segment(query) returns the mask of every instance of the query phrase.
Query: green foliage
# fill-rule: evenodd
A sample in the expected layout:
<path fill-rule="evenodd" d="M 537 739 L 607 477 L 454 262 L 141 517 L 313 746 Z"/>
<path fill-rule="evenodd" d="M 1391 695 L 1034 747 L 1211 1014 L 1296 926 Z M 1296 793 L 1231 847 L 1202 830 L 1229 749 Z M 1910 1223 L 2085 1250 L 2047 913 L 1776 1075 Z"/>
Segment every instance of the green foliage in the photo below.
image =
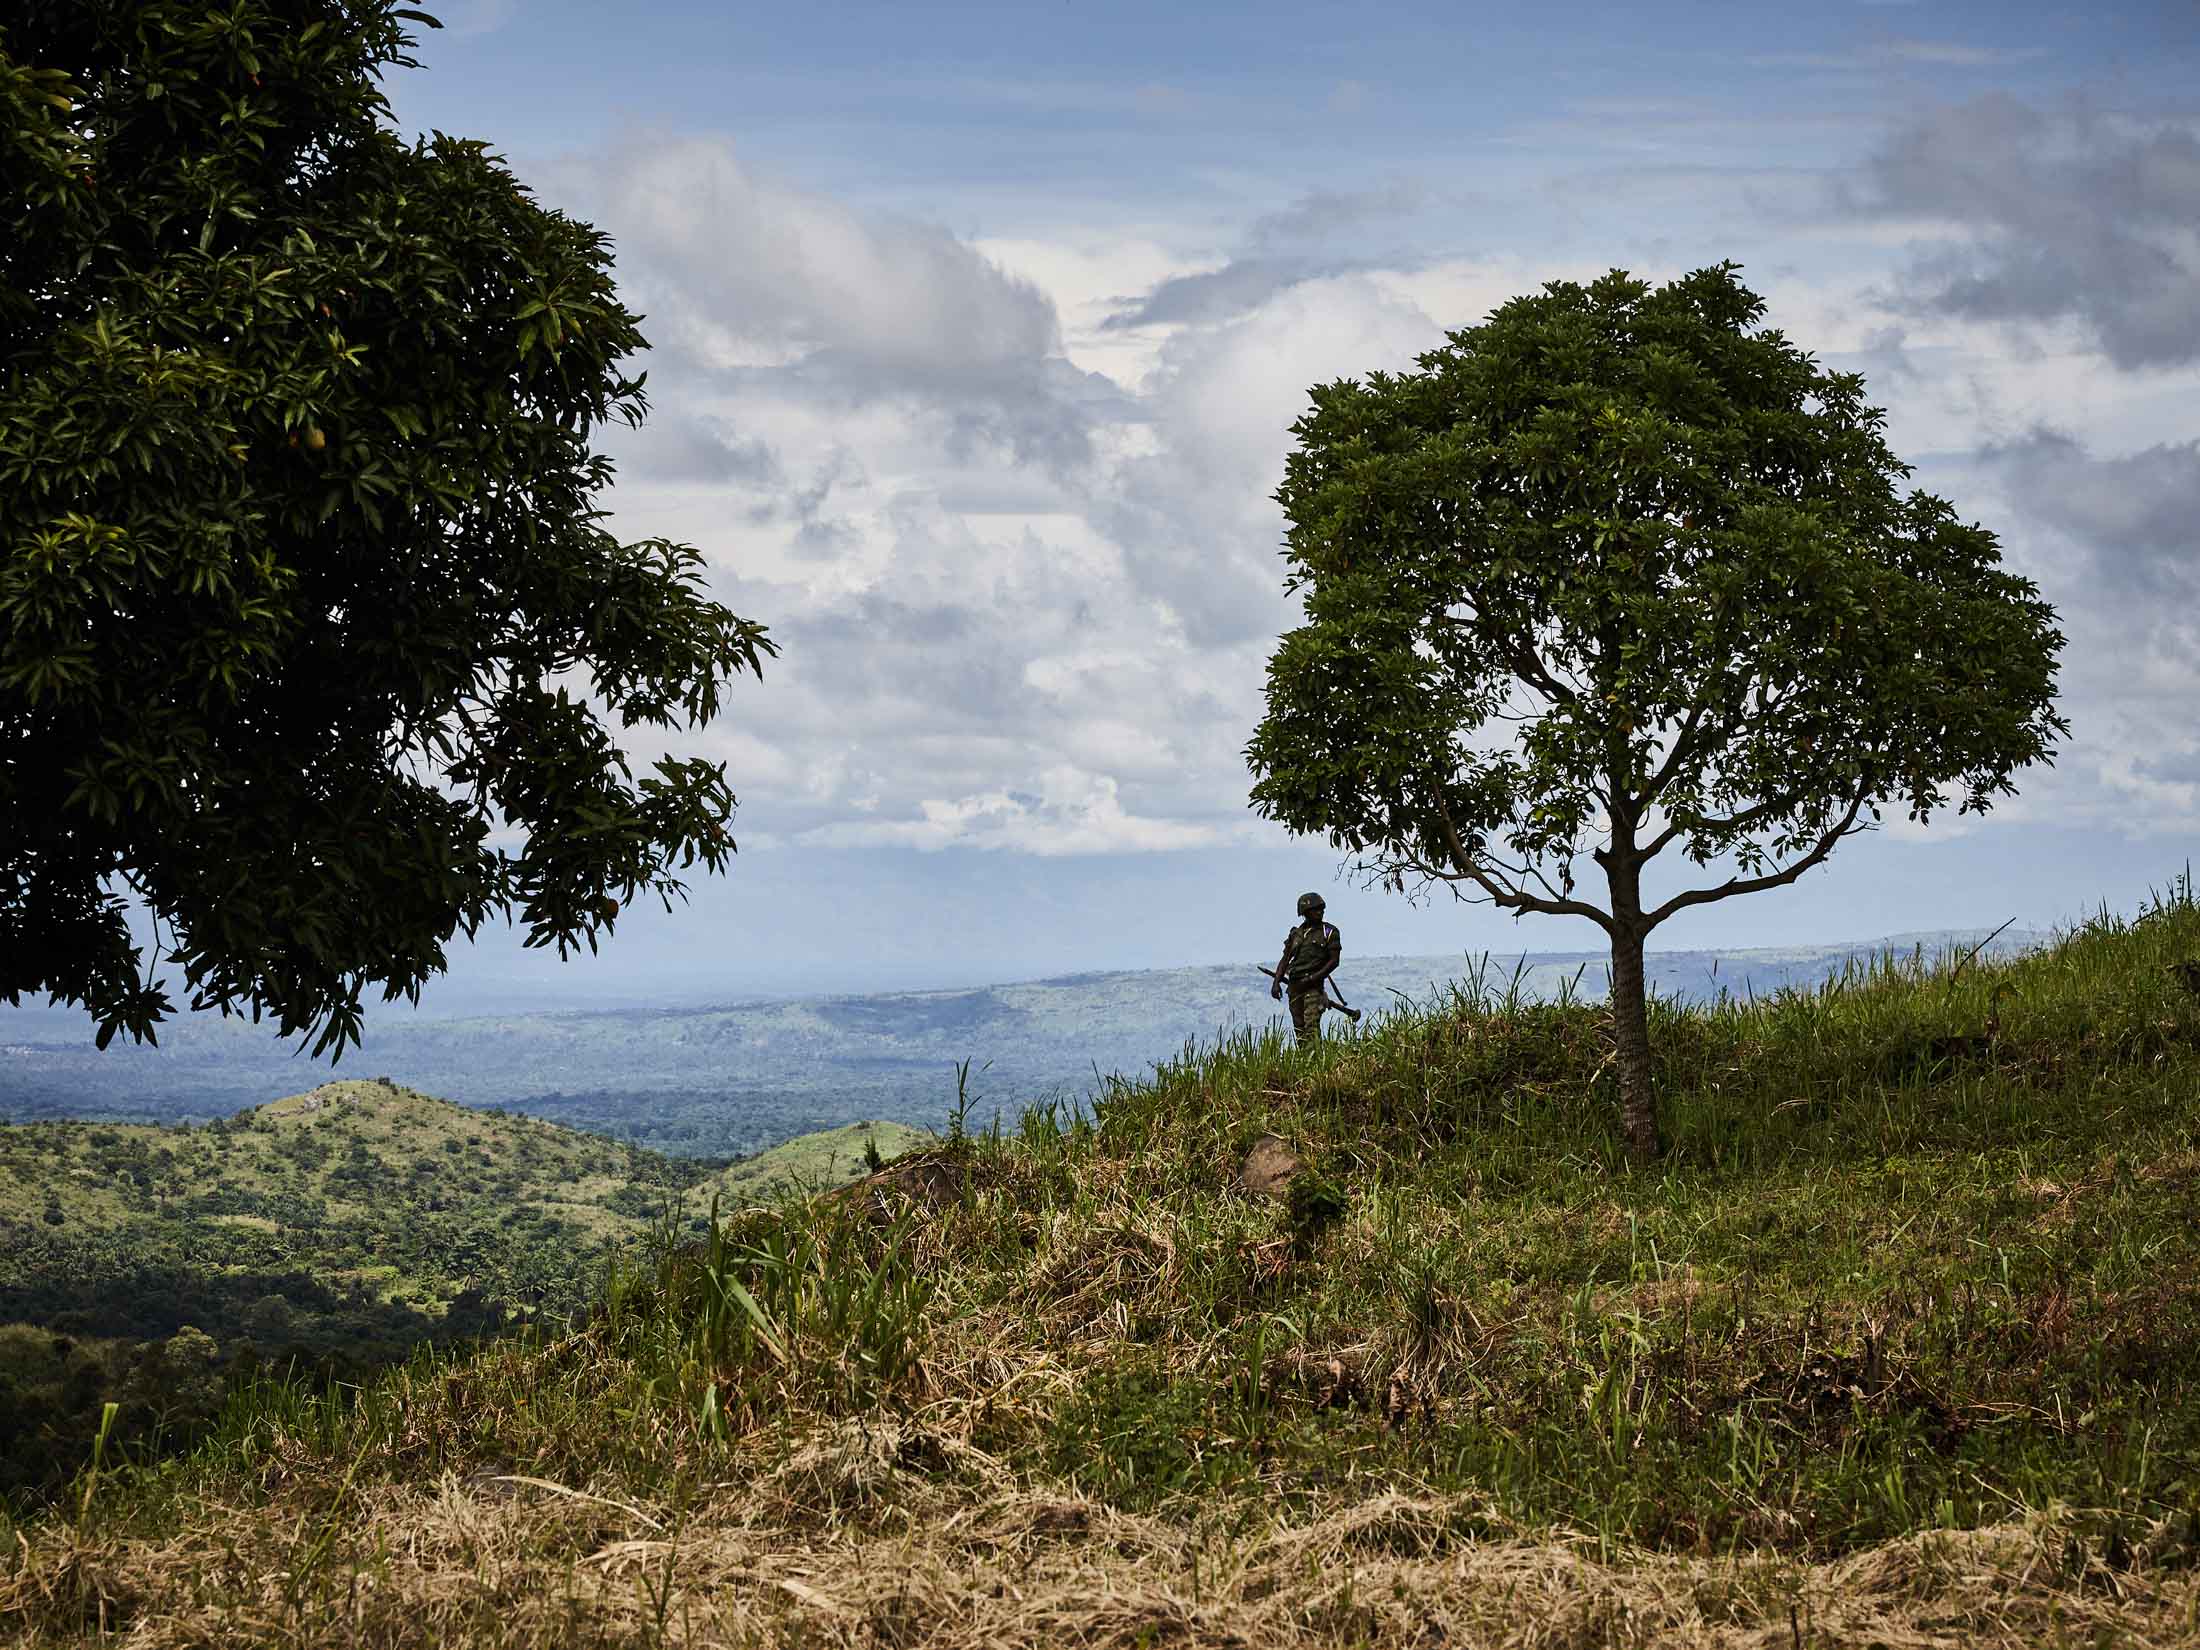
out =
<path fill-rule="evenodd" d="M 680 867 L 725 868 L 734 800 L 721 763 L 665 758 L 637 779 L 616 730 L 708 721 L 724 685 L 775 650 L 761 628 L 707 599 L 699 551 L 663 540 L 619 544 L 593 502 L 612 469 L 588 444 L 601 425 L 643 418 L 643 382 L 620 365 L 645 343 L 613 287 L 604 235 L 535 202 L 485 145 L 440 134 L 408 146 L 393 129 L 378 77 L 413 61 L 391 0 L 245 0 L 210 11 L 178 0 L 27 0 L 0 20 L 0 148 L 12 186 L 0 231 L 0 741 L 0 1001 L 44 990 L 141 1039 L 171 1010 L 125 926 L 125 893 L 145 902 L 197 1005 L 241 1006 L 339 1051 L 358 1036 L 364 987 L 415 995 L 454 932 L 515 913 L 535 946 L 591 946 L 643 892 L 672 901 Z"/>
<path fill-rule="evenodd" d="M 1303 1249 L 1345 1218 L 1349 1205 L 1345 1190 L 1314 1167 L 1303 1167 L 1291 1179 L 1286 1189 L 1285 1207 L 1288 1227 L 1296 1243 Z"/>
<path fill-rule="evenodd" d="M 722 1440 L 744 1432 L 791 1399 L 828 1415 L 861 1412 L 899 1397 L 917 1371 L 935 1287 L 912 1256 L 907 1223 L 885 1232 L 847 1220 L 753 1217 L 729 1231 L 714 1210 L 705 1240 L 665 1252 L 647 1281 L 621 1295 L 607 1317 L 607 1336 L 679 1396 L 706 1435 Z"/>
<path fill-rule="evenodd" d="M 106 1399 L 120 1400 L 113 1450 L 140 1462 L 195 1442 L 233 1388 L 288 1371 L 299 1382 L 360 1381 L 417 1351 L 581 1317 L 601 1295 L 608 1269 L 655 1230 L 690 1231 L 719 1195 L 775 1201 L 846 1181 L 860 1172 L 859 1141 L 884 1141 L 895 1154 L 931 1137 L 890 1123 L 799 1137 L 744 1163 L 672 1158 L 520 1117 L 464 1109 L 381 1080 L 333 1082 L 202 1129 L 68 1125 L 0 1126 L 0 1391 L 20 1401 L 0 1404 L 0 1498 L 47 1492 L 81 1464 L 82 1443 Z M 206 1370 L 176 1364 L 179 1346 L 202 1349 Z M 42 1204 L 57 1231 L 29 1223 Z"/>
<path fill-rule="evenodd" d="M 1383 875 L 1474 883 L 1508 909 L 1571 913 L 1645 930 L 1705 892 L 1643 912 L 1626 899 L 1640 864 L 1677 838 L 1697 864 L 1729 851 L 1750 871 L 1773 855 L 1822 850 L 1881 800 L 1901 796 L 1923 821 L 1946 783 L 1966 788 L 1962 811 L 1984 811 L 2015 768 L 2048 758 L 2057 634 L 2033 584 L 2000 570 L 1996 538 L 1923 491 L 1896 496 L 1908 468 L 1885 447 L 1859 375 L 1823 372 L 1774 330 L 1749 330 L 1765 307 L 1722 263 L 1655 290 L 1617 270 L 1587 287 L 1554 281 L 1420 358 L 1418 372 L 1317 386 L 1278 494 L 1288 519 L 1289 588 L 1305 591 L 1306 624 L 1283 638 L 1269 667 L 1268 710 L 1248 749 L 1260 812 L 1358 854 Z M 1571 898 L 1573 864 L 1601 809 L 1612 819 L 1613 910 Z M 1509 882 L 1489 855 L 1500 840 L 1525 861 L 1555 861 L 1557 886 Z M 1473 748 L 1464 737 L 1503 713 L 1524 715 L 1517 750 Z M 1647 844 L 1632 834 L 1655 804 L 1670 822 Z"/>
<path fill-rule="evenodd" d="M 1253 1456 L 1228 1432 L 1214 1394 L 1180 1380 L 1164 1361 L 1149 1353 L 1094 1369 L 1049 1422 L 1043 1447 L 1045 1465 L 1054 1475 L 1107 1502 L 1129 1510 L 1146 1511 L 1244 1483 L 1255 1476 Z"/>
<path fill-rule="evenodd" d="M 20 1324 L 0 1325 L 0 1497 L 32 1487 L 51 1490 L 84 1466 L 85 1447 L 96 1431 L 103 1450 L 119 1461 L 193 1441 L 218 1417 L 228 1390 L 220 1351 L 212 1337 L 188 1324 L 165 1338 L 137 1341 L 67 1334 Z"/>
<path fill-rule="evenodd" d="M 0 1129 L 0 1338 L 36 1333 L 64 1349 L 16 1376 L 21 1403 L 0 1407 L 0 1494 L 48 1487 L 79 1465 L 83 1430 L 109 1397 L 122 1401 L 113 1446 L 134 1458 L 188 1443 L 213 1415 L 225 1388 L 263 1366 L 355 1380 L 404 1357 L 417 1345 L 469 1338 L 539 1314 L 557 1319 L 586 1307 L 620 1241 L 641 1235 L 681 1186 L 705 1179 L 714 1165 L 673 1162 L 522 1119 L 491 1119 L 387 1085 L 347 1082 L 272 1104 L 212 1130 L 51 1126 Z M 194 1337 L 215 1370 L 211 1401 L 152 1402 L 190 1387 L 171 1367 L 178 1336 Z M 450 1160 L 472 1138 L 471 1164 Z M 44 1199 L 45 1224 L 26 1222 Z"/>

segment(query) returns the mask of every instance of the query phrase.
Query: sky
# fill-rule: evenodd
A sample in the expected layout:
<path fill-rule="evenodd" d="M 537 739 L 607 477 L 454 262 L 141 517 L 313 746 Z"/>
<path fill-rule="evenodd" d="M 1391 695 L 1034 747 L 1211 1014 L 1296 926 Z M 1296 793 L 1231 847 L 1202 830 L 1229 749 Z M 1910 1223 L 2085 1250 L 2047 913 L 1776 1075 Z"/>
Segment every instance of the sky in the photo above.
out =
<path fill-rule="evenodd" d="M 599 955 L 559 968 L 499 932 L 456 957 L 448 993 L 495 980 L 571 997 L 968 984 L 1072 971 L 1251 959 L 1275 952 L 1301 890 L 1324 891 L 1349 954 L 1594 950 L 1591 924 L 1367 891 L 1329 848 L 1257 818 L 1245 758 L 1276 639 L 1296 624 L 1273 492 L 1311 385 L 1399 369 L 1510 298 L 1619 267 L 1656 282 L 1732 258 L 1779 330 L 1830 369 L 1860 372 L 1912 480 L 1986 527 L 2059 614 L 2067 740 L 1989 813 L 1911 823 L 1898 805 L 1790 887 L 1688 909 L 1651 936 L 1654 950 L 1843 941 L 1914 929 L 2070 925 L 2101 909 L 2131 913 L 2184 866 L 2200 822 L 2200 545 L 2200 6 L 1889 3 L 1569 5 L 736 4 L 425 0 L 444 23 L 386 85 L 401 126 L 486 140 L 545 201 L 608 231 L 628 305 L 646 315 L 651 420 L 606 434 L 614 531 L 696 544 L 726 605 L 769 626 L 783 652 L 675 750 L 724 758 L 739 798 L 737 861 L 673 913 L 631 910 Z M 1673 849 L 1645 873 L 1649 898 L 1724 879 Z"/>

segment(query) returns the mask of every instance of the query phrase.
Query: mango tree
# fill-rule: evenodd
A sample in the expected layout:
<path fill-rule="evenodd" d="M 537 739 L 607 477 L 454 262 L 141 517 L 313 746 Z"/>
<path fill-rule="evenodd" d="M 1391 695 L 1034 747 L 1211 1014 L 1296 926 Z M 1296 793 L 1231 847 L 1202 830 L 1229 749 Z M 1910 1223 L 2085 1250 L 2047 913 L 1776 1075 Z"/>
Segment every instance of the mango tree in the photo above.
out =
<path fill-rule="evenodd" d="M 157 968 L 175 964 L 198 1007 L 246 1010 L 339 1051 L 359 1034 L 361 989 L 411 995 L 446 963 L 445 943 L 496 915 L 517 916 L 532 945 L 593 946 L 628 900 L 678 895 L 682 866 L 725 867 L 734 799 L 721 763 L 664 757 L 637 778 L 626 748 L 640 730 L 709 721 L 727 684 L 775 650 L 762 629 L 710 600 L 697 549 L 664 540 L 620 543 L 595 499 L 612 475 L 592 433 L 645 414 L 637 317 L 618 300 L 604 234 L 540 203 L 481 142 L 395 131 L 381 76 L 412 63 L 405 23 L 433 18 L 376 0 L 15 0 L 0 16 L 0 667 L 0 1002 L 38 991 L 143 1039 L 172 1008 Z"/>
<path fill-rule="evenodd" d="M 1247 749 L 1257 809 L 1297 833 L 1322 835 L 1393 889 L 1417 895 L 1437 885 L 1513 912 L 1584 916 L 1608 935 L 1622 1133 L 1636 1160 L 1658 1155 L 1643 980 L 1644 938 L 1681 910 L 1793 882 L 1897 798 L 1921 824 L 1960 786 L 1962 811 L 1981 812 L 2070 725 L 2051 711 L 2060 635 L 2034 584 L 2002 569 L 1996 535 L 1904 480 L 1858 375 L 1826 371 L 1759 320 L 1765 307 L 1724 262 L 1655 288 L 1620 271 L 1515 299 L 1418 359 L 1418 370 L 1316 386 L 1277 496 L 1287 519 L 1287 589 L 1303 594 L 1305 623 L 1282 638 L 1268 666 L 1267 711 Z M 1674 843 L 1698 866 L 1729 855 L 1742 874 L 1645 904 L 1643 868 Z M 1604 905 L 1575 891 L 1583 850 L 1604 875 Z"/>

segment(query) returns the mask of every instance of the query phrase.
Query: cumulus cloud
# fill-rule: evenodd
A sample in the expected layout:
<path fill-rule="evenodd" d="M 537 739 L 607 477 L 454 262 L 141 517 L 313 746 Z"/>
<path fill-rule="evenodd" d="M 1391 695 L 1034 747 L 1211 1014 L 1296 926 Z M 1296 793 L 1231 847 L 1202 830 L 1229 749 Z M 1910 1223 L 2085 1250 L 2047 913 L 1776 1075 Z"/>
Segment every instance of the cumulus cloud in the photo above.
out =
<path fill-rule="evenodd" d="M 1228 319 L 1165 324 L 1108 376 L 1069 358 L 1103 338 L 1113 271 L 1155 267 L 1150 248 L 1118 263 L 1099 252 L 1036 254 L 1081 322 L 1070 339 L 1017 266 L 935 229 L 876 218 L 747 176 L 723 145 L 695 143 L 575 164 L 576 190 L 618 244 L 621 273 L 649 318 L 654 416 L 645 431 L 615 437 L 623 525 L 698 543 L 729 606 L 767 621 L 784 652 L 740 698 L 741 740 L 708 731 L 691 748 L 729 761 L 743 796 L 744 829 L 785 840 L 926 844 L 965 839 L 1032 853 L 1154 850 L 1227 840 L 1248 823 L 1243 745 L 1261 712 L 1266 655 L 1296 612 L 1283 593 L 1274 487 L 1311 383 L 1406 363 L 1442 331 L 1411 298 L 1375 279 L 1327 276 L 1280 287 Z M 930 250 L 916 262 L 940 291 L 897 299 L 911 336 L 889 330 L 859 293 L 806 278 L 795 246 L 823 242 L 882 250 L 913 234 Z M 1246 228 L 1245 243 L 1284 246 L 1409 200 L 1375 190 L 1369 201 L 1310 194 Z"/>
<path fill-rule="evenodd" d="M 1165 439 L 1152 450 L 1124 458 L 1094 505 L 1096 522 L 1121 546 L 1138 586 L 1161 599 L 1196 644 L 1220 645 L 1273 636 L 1294 617 L 1281 591 L 1283 518 L 1271 495 L 1280 484 L 1291 424 L 1307 410 L 1311 385 L 1379 370 L 1400 370 L 1443 341 L 1444 330 L 1420 305 L 1368 277 L 1342 276 L 1306 282 L 1278 293 L 1250 313 L 1224 325 L 1186 329 L 1170 339 L 1144 389 L 1149 415 Z"/>
<path fill-rule="evenodd" d="M 1409 180 L 1394 180 L 1386 185 L 1362 190 L 1315 190 L 1302 195 L 1287 206 L 1254 219 L 1247 232 L 1247 243 L 1257 248 L 1299 247 L 1330 242 L 1342 234 L 1358 235 L 1373 224 L 1409 217 L 1429 203 L 1429 190 Z"/>
<path fill-rule="evenodd" d="M 630 439 L 614 431 L 607 445 L 625 473 L 639 479 L 740 485 L 772 497 L 746 517 L 791 523 L 790 552 L 816 557 L 853 544 L 821 510 L 828 493 L 849 513 L 851 470 L 892 463 L 900 452 L 921 447 L 927 471 L 1040 468 L 1060 480 L 1090 463 L 1094 427 L 1122 418 L 1123 391 L 1066 360 L 1054 301 L 1035 284 L 943 226 L 892 214 L 859 211 L 832 198 L 757 176 L 723 138 L 631 138 L 601 153 L 567 157 L 544 171 L 560 203 L 613 231 L 627 301 L 644 313 L 655 407 L 649 431 Z M 874 437 L 882 423 L 897 426 L 882 445 Z"/>
<path fill-rule="evenodd" d="M 1921 116 L 1903 125 L 1870 156 L 1862 180 L 1836 191 L 1849 213 L 1959 227 L 1965 235 L 1921 247 L 1886 303 L 1899 311 L 2010 323 L 2080 321 L 2119 368 L 2169 366 L 2200 359 L 2200 140 L 2190 126 L 2164 122 L 2145 125 L 2075 104 L 2056 112 L 1996 93 Z"/>
<path fill-rule="evenodd" d="M 962 515 L 934 496 L 906 496 L 850 521 L 861 551 L 830 564 L 789 566 L 791 576 L 759 581 L 723 571 L 717 589 L 734 609 L 766 618 L 785 650 L 760 683 L 743 688 L 736 716 L 752 742 L 736 746 L 707 731 L 694 748 L 757 778 L 743 793 L 745 819 L 794 837 L 861 813 L 868 822 L 928 824 L 915 842 L 938 835 L 939 807 L 1034 789 L 1033 777 L 1065 764 L 1108 784 L 1126 819 L 1227 828 L 1244 816 L 1246 778 L 1237 751 L 1259 709 L 1260 656 L 1197 649 L 1165 622 L 1128 574 L 1120 551 L 1077 515 Z M 1065 828 L 1056 812 L 998 838 L 1007 845 L 1056 840 Z M 1112 823 L 1120 848 L 1164 845 L 1165 832 Z M 959 829 L 983 828 L 985 809 Z"/>
<path fill-rule="evenodd" d="M 672 481 L 740 483 L 759 487 L 776 485 L 784 479 L 777 457 L 763 439 L 743 436 L 732 421 L 706 413 L 652 418 L 647 439 L 610 442 L 625 474 Z"/>
<path fill-rule="evenodd" d="M 1209 847 L 1272 831 L 1249 814 L 1243 746 L 1262 713 L 1267 656 L 1299 611 L 1282 589 L 1282 515 L 1272 496 L 1313 384 L 1409 366 L 1452 329 L 1552 277 L 1591 278 L 1603 267 L 1415 258 L 1356 272 L 1316 268 L 1369 225 L 1417 210 L 1410 187 L 1302 196 L 1242 228 L 1235 275 L 1131 237 L 969 243 L 945 228 L 872 213 L 751 175 L 725 144 L 695 141 L 573 163 L 573 204 L 612 233 L 632 303 L 647 314 L 654 413 L 645 431 L 614 434 L 619 530 L 698 543 L 729 606 L 769 623 L 784 652 L 685 748 L 725 760 L 742 799 L 742 843 L 981 848 L 1045 857 Z M 2166 547 L 2174 501 L 2142 510 L 2137 482 L 2175 473 L 2177 455 L 2133 453 L 2134 472 L 2099 473 L 2083 450 L 2037 444 L 1985 469 L 2003 485 L 2027 556 L 2076 570 L 2117 534 Z M 2097 756 L 2069 762 L 2001 815 L 2071 806 L 2085 795 L 2189 807 L 2190 793 L 2140 768 L 2181 748 L 2080 671 Z M 1806 339 L 1914 364 L 1918 381 L 1944 375 L 1937 350 L 1958 321 L 1884 325 L 1840 291 L 1804 283 L 1774 306 Z M 2113 657 L 2105 608 L 2076 613 L 2073 647 Z M 2111 496 L 2137 514 L 2122 528 L 2099 517 Z M 1151 324 L 1117 325 L 1134 290 Z M 2103 394 L 2128 382 L 2093 356 Z M 2146 669 L 2174 671 L 2156 648 Z"/>
<path fill-rule="evenodd" d="M 2123 456 L 2098 457 L 2066 432 L 2038 427 L 2020 439 L 1987 447 L 1983 456 L 1997 472 L 2022 517 L 2054 531 L 2084 558 L 2082 579 L 2075 581 L 2092 600 L 2138 620 L 2188 612 L 2200 591 L 2200 545 L 2196 545 L 2196 523 L 2200 523 L 2200 441 L 2156 445 Z"/>
<path fill-rule="evenodd" d="M 2200 745 L 2185 745 L 2156 755 L 2139 757 L 2135 771 L 2147 780 L 2164 785 L 2200 786 Z"/>
<path fill-rule="evenodd" d="M 1225 835 L 1216 826 L 1134 816 L 1123 808 L 1114 778 L 1087 773 L 1068 765 L 1055 765 L 1036 776 L 1037 792 L 994 790 L 953 800 L 922 800 L 915 820 L 842 822 L 814 829 L 801 840 L 825 846 L 901 845 L 932 851 L 954 846 L 1013 851 L 1045 857 L 1180 849 L 1213 845 Z"/>
<path fill-rule="evenodd" d="M 1253 309 L 1277 292 L 1312 276 L 1316 267 L 1302 259 L 1254 258 L 1233 260 L 1217 268 L 1167 278 L 1102 323 L 1109 330 L 1226 320 Z"/>
<path fill-rule="evenodd" d="M 1059 348 L 1054 305 L 1036 286 L 1001 269 L 941 226 L 910 219 L 860 214 L 828 198 L 757 179 L 724 140 L 658 137 L 628 141 L 593 162 L 567 163 L 560 180 L 619 226 L 621 254 L 643 265 L 660 328 L 669 320 L 713 366 L 783 365 L 815 355 L 889 373 L 980 374 L 1042 359 Z"/>
<path fill-rule="evenodd" d="M 2192 554 L 2190 524 L 2200 507 L 2200 443 L 2158 444 L 2122 453 L 2100 454 L 2066 432 L 2037 426 L 2022 436 L 1988 445 L 1978 453 L 1980 478 L 1999 489 L 2005 506 L 1995 515 L 2016 561 L 2038 580 L 2065 637 L 2057 705 L 2073 727 L 2053 769 L 2027 774 L 2023 795 L 1995 812 L 2017 821 L 2036 819 L 2136 833 L 2191 829 L 2196 802 L 2191 706 L 2200 692 L 2200 559 Z"/>

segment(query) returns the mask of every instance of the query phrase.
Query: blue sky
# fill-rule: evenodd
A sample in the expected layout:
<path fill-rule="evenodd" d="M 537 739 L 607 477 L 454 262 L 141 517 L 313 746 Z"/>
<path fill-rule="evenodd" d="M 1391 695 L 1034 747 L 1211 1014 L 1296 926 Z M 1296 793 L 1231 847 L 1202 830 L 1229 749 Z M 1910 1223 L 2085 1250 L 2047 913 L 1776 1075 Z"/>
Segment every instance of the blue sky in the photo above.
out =
<path fill-rule="evenodd" d="M 544 198 L 609 230 L 630 302 L 648 315 L 653 421 L 613 440 L 618 529 L 697 543 L 728 605 L 773 626 L 785 655 L 682 748 L 725 757 L 742 798 L 737 866 L 678 915 L 632 913 L 601 957 L 556 973 L 497 938 L 458 961 L 459 982 L 529 977 L 549 995 L 948 983 L 1272 952 L 1301 887 L 1323 887 L 1351 947 L 1369 953 L 1592 949 L 1590 926 L 1358 891 L 1327 852 L 1252 817 L 1243 758 L 1275 637 L 1290 625 L 1272 491 L 1308 385 L 1400 366 L 1513 295 L 1620 266 L 1656 280 L 1734 257 L 1784 333 L 1832 367 L 1861 371 L 1915 480 L 1989 527 L 2061 614 L 2068 743 L 1990 814 L 1853 838 L 1793 887 L 1685 912 L 1652 947 L 1746 946 L 2128 911 L 2183 864 L 2200 820 L 2199 595 L 2200 65 L 2193 5 L 1206 5 L 604 5 L 464 0 L 388 87 L 401 124 L 488 140 Z M 1669 853 L 1648 876 L 1653 894 L 1716 878 Z"/>

